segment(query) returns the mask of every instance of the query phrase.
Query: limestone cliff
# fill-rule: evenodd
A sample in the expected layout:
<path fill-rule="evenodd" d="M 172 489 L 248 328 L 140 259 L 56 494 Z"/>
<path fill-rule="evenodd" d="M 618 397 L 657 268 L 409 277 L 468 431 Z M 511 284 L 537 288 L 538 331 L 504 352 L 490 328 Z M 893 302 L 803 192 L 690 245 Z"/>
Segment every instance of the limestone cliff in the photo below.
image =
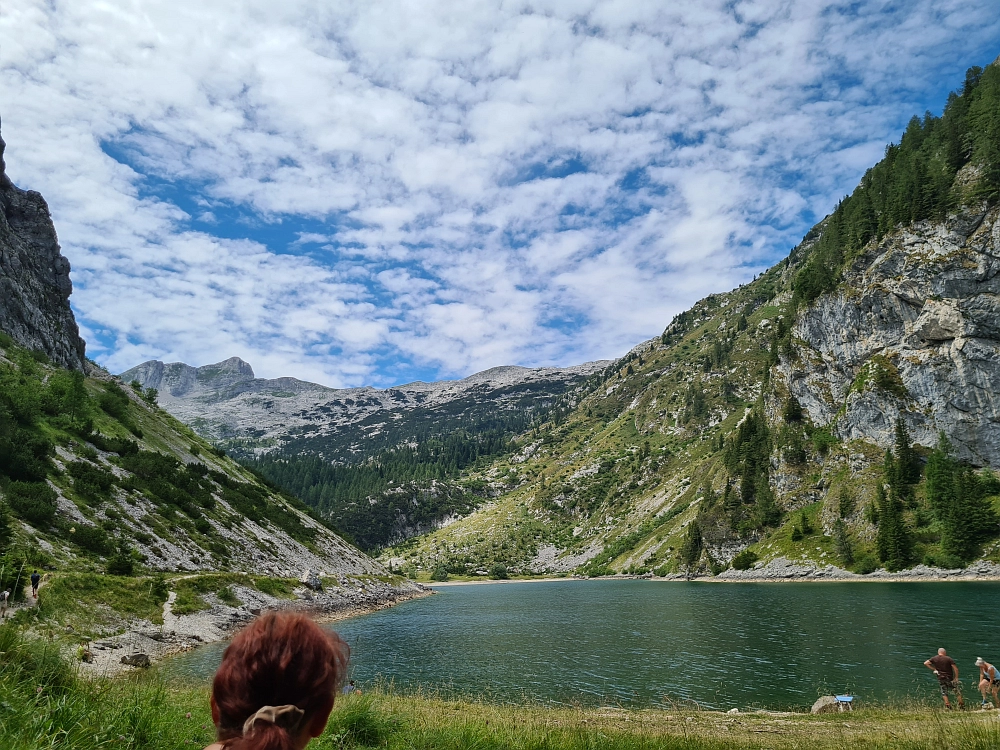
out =
<path fill-rule="evenodd" d="M 817 425 L 833 424 L 841 439 L 861 439 L 889 448 L 896 418 L 903 417 L 916 443 L 932 448 L 942 431 L 953 444 L 959 457 L 977 466 L 1000 467 L 1000 224 L 1000 208 L 967 210 L 942 222 L 919 222 L 872 246 L 845 271 L 843 283 L 834 293 L 820 297 L 814 305 L 800 313 L 792 329 L 795 356 L 784 359 L 778 368 L 779 376 Z"/>
<path fill-rule="evenodd" d="M 85 348 L 68 301 L 72 290 L 69 261 L 61 255 L 56 233 L 47 204 L 38 192 L 18 189 L 6 175 L 3 157 L 5 144 L 0 138 L 0 330 L 22 345 L 45 353 L 55 364 L 82 371 L 85 361 Z"/>

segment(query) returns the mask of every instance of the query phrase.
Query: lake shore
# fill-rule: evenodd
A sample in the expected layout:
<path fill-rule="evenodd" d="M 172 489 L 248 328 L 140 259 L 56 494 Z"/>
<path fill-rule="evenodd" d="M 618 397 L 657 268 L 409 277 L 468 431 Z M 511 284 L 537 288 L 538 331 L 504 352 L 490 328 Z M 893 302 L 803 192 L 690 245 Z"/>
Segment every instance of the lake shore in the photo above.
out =
<path fill-rule="evenodd" d="M 199 646 L 229 639 L 237 631 L 262 613 L 270 611 L 295 611 L 307 614 L 320 623 L 329 623 L 385 609 L 410 600 L 433 595 L 433 590 L 412 582 L 396 586 L 386 583 L 369 581 L 361 582 L 346 579 L 339 585 L 314 591 L 304 587 L 297 590 L 295 599 L 279 598 L 245 586 L 232 586 L 233 592 L 240 602 L 240 606 L 231 606 L 214 597 L 210 607 L 193 613 L 177 615 L 171 610 L 176 597 L 172 591 L 163 607 L 163 625 L 156 625 L 148 621 L 134 622 L 122 633 L 92 641 L 89 645 L 89 660 L 80 661 L 80 674 L 91 678 L 108 677 L 148 666 L 167 657 L 188 651 Z M 122 659 L 129 659 L 139 663 L 125 664 Z"/>
<path fill-rule="evenodd" d="M 648 580 L 656 582 L 688 581 L 722 583 L 826 582 L 893 582 L 1000 581 L 1000 565 L 986 561 L 978 562 L 963 569 L 943 569 L 920 565 L 902 571 L 892 572 L 882 569 L 863 575 L 832 565 L 818 566 L 807 561 L 796 561 L 780 557 L 744 571 L 729 568 L 716 576 L 706 575 L 687 576 L 681 573 L 658 577 L 650 573 L 587 577 L 577 576 L 499 579 L 476 579 L 439 582 L 421 582 L 426 586 L 433 588 L 456 586 L 520 583 L 539 583 L 580 580 Z"/>

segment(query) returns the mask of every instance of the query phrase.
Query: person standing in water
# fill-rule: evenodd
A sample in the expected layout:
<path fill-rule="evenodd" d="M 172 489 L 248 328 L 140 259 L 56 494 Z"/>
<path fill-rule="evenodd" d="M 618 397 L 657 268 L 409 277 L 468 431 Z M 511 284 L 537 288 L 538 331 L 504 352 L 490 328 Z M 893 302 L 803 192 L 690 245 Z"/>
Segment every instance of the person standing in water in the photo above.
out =
<path fill-rule="evenodd" d="M 222 662 L 213 680 L 210 703 L 218 740 L 204 750 L 301 750 L 324 731 L 335 701 L 335 694 L 345 675 L 350 652 L 349 647 L 334 633 L 325 632 L 303 614 L 267 613 L 238 633 L 224 652 Z"/>
<path fill-rule="evenodd" d="M 939 648 L 936 656 L 932 657 L 924 662 L 925 666 L 932 670 L 938 679 L 941 693 L 946 708 L 950 710 L 952 706 L 949 700 L 949 693 L 954 692 L 957 698 L 959 709 L 963 709 L 964 705 L 959 678 L 959 669 L 955 661 L 948 656 L 944 648 Z"/>
<path fill-rule="evenodd" d="M 982 707 L 986 708 L 990 705 L 987 699 L 987 694 L 992 693 L 993 706 L 1000 708 L 1000 701 L 998 701 L 998 692 L 1000 692 L 1000 674 L 994 665 L 987 662 L 978 656 L 975 663 L 980 671 L 980 676 L 979 689 L 982 695 Z"/>

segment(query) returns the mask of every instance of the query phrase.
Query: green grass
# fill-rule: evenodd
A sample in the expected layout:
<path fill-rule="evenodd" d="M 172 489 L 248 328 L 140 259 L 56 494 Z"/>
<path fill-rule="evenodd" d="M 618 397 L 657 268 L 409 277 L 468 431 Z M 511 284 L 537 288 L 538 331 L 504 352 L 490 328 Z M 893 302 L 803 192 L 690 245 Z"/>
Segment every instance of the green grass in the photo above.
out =
<path fill-rule="evenodd" d="M 239 602 L 231 588 L 233 584 L 254 588 L 267 594 L 281 598 L 289 598 L 293 596 L 292 591 L 296 583 L 291 579 L 272 578 L 234 573 L 208 573 L 172 579 L 170 583 L 171 590 L 175 591 L 177 595 L 172 605 L 172 612 L 177 615 L 190 614 L 210 608 L 210 604 L 203 594 L 215 593 L 224 603 L 237 607 Z"/>
<path fill-rule="evenodd" d="M 161 576 L 123 577 L 89 573 L 55 573 L 50 575 L 40 592 L 37 610 L 29 613 L 44 621 L 49 621 L 64 626 L 69 625 L 79 634 L 99 635 L 109 630 L 116 630 L 124 618 L 143 618 L 155 624 L 162 624 L 162 606 L 168 595 Z"/>
<path fill-rule="evenodd" d="M 170 689 L 153 675 L 140 675 L 130 678 L 90 681 L 80 678 L 51 642 L 26 640 L 13 625 L 0 626 L 0 745 L 6 750 L 35 750 L 39 748 L 153 750 L 190 746 L 200 748 L 209 743 L 214 735 L 204 691 Z"/>
<path fill-rule="evenodd" d="M 638 710 L 609 707 L 588 709 L 442 700 L 433 696 L 396 694 L 375 689 L 362 696 L 339 697 L 325 733 L 308 746 L 314 750 L 341 750 L 369 748 L 392 750 L 717 750 L 724 748 L 854 748 L 858 750 L 954 748 L 977 750 L 1000 746 L 1000 725 L 993 711 L 948 714 L 918 705 L 900 708 L 872 707 L 849 714 L 819 715 L 762 712 L 731 715 L 708 711 Z M 207 687 L 182 687 L 164 682 L 155 669 L 114 679 L 84 680 L 52 641 L 29 640 L 13 623 L 0 627 L 0 746 L 7 750 L 33 750 L 37 748 L 155 750 L 206 746 L 215 738 L 209 711 Z"/>

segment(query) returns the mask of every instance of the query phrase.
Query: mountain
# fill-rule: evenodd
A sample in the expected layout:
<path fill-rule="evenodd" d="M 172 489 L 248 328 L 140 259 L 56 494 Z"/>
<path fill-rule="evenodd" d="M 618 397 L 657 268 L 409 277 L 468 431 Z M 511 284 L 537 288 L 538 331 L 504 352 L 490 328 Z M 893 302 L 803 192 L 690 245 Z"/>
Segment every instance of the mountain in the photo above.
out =
<path fill-rule="evenodd" d="M 387 575 L 387 570 L 341 538 L 302 503 L 240 465 L 158 407 L 151 392 L 128 387 L 87 359 L 69 303 L 69 263 L 61 255 L 47 206 L 40 194 L 15 187 L 3 172 L 0 176 L 0 529 L 0 589 L 12 585 L 21 566 L 46 566 L 125 573 L 143 567 L 152 570 L 241 570 L 280 576 L 299 575 L 305 567 L 335 575 Z"/>
<path fill-rule="evenodd" d="M 18 189 L 8 177 L 3 159 L 6 144 L 0 138 L 0 329 L 21 345 L 43 353 L 60 366 L 83 371 L 85 362 L 85 348 L 68 301 L 72 290 L 69 261 L 61 254 L 55 230 L 46 202 L 38 192 Z"/>
<path fill-rule="evenodd" d="M 568 368 L 496 367 L 461 380 L 430 383 L 417 382 L 386 389 L 367 387 L 335 389 L 291 378 L 257 379 L 250 364 L 234 357 L 218 363 L 195 368 L 182 363 L 145 362 L 120 374 L 121 380 L 157 390 L 157 403 L 179 419 L 194 427 L 199 433 L 237 453 L 261 454 L 289 445 L 340 463 L 415 438 L 430 428 L 442 432 L 491 412 L 532 409 L 532 402 L 551 400 L 571 385 L 604 368 L 609 362 L 595 362 Z"/>
<path fill-rule="evenodd" d="M 512 489 L 448 526 L 384 552 L 384 558 L 412 570 L 470 573 L 503 566 L 514 572 L 575 571 L 587 573 L 715 573 L 790 560 L 806 571 L 837 565 L 863 574 L 882 566 L 895 571 L 920 563 L 953 569 L 979 559 L 1000 561 L 1000 483 L 993 471 L 1000 468 L 1000 207 L 1000 65 L 970 69 L 962 88 L 950 96 L 942 117 L 916 118 L 853 192 L 782 261 L 748 285 L 708 297 L 674 319 L 661 336 L 639 345 L 612 366 L 570 413 L 520 438 L 520 450 L 469 473 L 466 481 L 505 481 Z"/>
<path fill-rule="evenodd" d="M 290 378 L 256 379 L 250 365 L 236 357 L 197 369 L 181 363 L 146 362 L 121 374 L 122 379 L 145 389 L 156 389 L 159 405 L 321 512 L 365 549 L 376 549 L 386 543 L 428 531 L 472 510 L 496 487 L 456 483 L 460 473 L 471 465 L 510 451 L 510 439 L 530 428 L 555 405 L 572 400 L 609 363 L 595 362 L 568 368 L 496 367 L 457 381 L 417 382 L 386 389 L 364 388 L 334 389 Z"/>

